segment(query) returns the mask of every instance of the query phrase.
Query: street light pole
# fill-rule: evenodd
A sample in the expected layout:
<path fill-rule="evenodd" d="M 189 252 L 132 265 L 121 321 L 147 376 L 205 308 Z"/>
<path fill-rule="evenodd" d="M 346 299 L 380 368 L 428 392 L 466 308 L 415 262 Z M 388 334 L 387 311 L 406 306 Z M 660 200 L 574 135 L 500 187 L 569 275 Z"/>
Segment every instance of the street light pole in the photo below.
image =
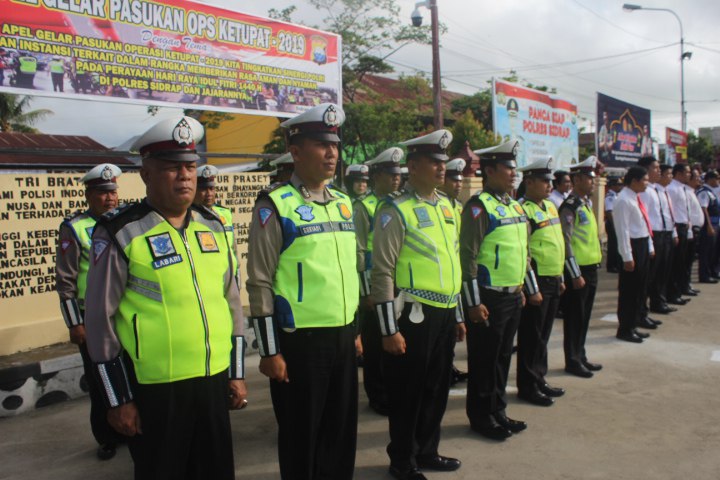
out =
<path fill-rule="evenodd" d="M 441 79 L 440 66 L 439 43 L 439 25 L 437 0 L 427 0 L 415 3 L 415 9 L 411 16 L 414 26 L 420 26 L 422 22 L 422 17 L 419 12 L 419 7 L 425 7 L 429 9 L 431 13 L 432 54 L 432 76 L 433 98 L 433 121 L 435 130 L 443 128 L 444 123 L 443 118 L 441 96 Z"/>
<path fill-rule="evenodd" d="M 664 8 L 659 8 L 645 7 L 633 4 L 624 4 L 623 9 L 630 12 L 638 10 L 655 11 L 663 11 L 672 14 L 678 21 L 680 29 L 680 50 L 681 54 L 680 58 L 681 88 L 681 129 L 683 132 L 687 131 L 687 113 L 685 109 L 684 74 L 684 62 L 687 57 L 688 61 L 692 56 L 692 52 L 685 52 L 684 47 L 684 36 L 682 23 L 680 18 L 673 10 Z"/>

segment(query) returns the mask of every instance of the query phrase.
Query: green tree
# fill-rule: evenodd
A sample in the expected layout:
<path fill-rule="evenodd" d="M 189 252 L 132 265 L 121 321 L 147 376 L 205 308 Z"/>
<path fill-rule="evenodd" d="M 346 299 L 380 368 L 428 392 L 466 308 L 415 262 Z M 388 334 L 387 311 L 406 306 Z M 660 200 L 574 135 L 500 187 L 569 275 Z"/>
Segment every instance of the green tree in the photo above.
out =
<path fill-rule="evenodd" d="M 706 138 L 698 136 L 691 130 L 688 134 L 688 157 L 689 163 L 694 163 L 698 162 L 706 167 L 711 164 L 714 158 L 714 154 L 713 147 L 710 141 Z"/>
<path fill-rule="evenodd" d="M 46 109 L 29 110 L 33 98 L 29 96 L 21 96 L 10 94 L 0 93 L 0 131 L 5 132 L 38 133 L 40 131 L 32 126 L 38 121 L 43 119 L 54 113 L 50 110 Z"/>
<path fill-rule="evenodd" d="M 500 136 L 495 135 L 493 131 L 485 128 L 474 116 L 469 108 L 454 124 L 451 128 L 453 139 L 448 149 L 451 156 L 455 156 L 464 148 L 466 140 L 469 144 L 471 149 L 475 150 L 496 145 L 502 140 Z"/>

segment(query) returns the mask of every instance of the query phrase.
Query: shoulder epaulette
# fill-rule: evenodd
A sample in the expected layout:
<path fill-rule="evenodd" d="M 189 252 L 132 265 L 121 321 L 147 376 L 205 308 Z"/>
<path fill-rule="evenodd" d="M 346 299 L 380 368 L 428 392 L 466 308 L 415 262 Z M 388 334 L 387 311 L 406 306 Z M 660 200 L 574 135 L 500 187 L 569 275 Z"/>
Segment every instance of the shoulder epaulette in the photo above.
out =
<path fill-rule="evenodd" d="M 263 189 L 259 192 L 256 201 L 269 196 L 270 193 L 288 184 L 288 182 L 275 182 Z"/>
<path fill-rule="evenodd" d="M 142 204 L 138 203 L 129 203 L 127 204 L 123 204 L 109 211 L 104 213 L 100 218 L 101 220 L 106 221 L 111 221 L 116 218 L 124 214 L 134 207 Z"/>
<path fill-rule="evenodd" d="M 333 184 L 328 184 L 326 188 L 331 189 L 340 193 L 348 197 L 351 196 L 345 190 Z"/>
<path fill-rule="evenodd" d="M 209 220 L 217 220 L 221 221 L 219 214 L 211 208 L 204 205 L 199 205 L 193 204 L 190 208 L 198 212 L 205 218 Z M 223 208 L 225 207 L 220 207 Z"/>
<path fill-rule="evenodd" d="M 449 196 L 444 192 L 442 190 L 436 189 L 435 191 L 438 196 L 440 197 L 449 198 Z"/>
<path fill-rule="evenodd" d="M 582 204 L 584 202 L 581 202 L 579 198 L 573 195 L 572 195 L 567 198 L 566 198 L 562 204 L 561 203 L 560 209 L 567 208 L 573 211 L 577 210 Z"/>
<path fill-rule="evenodd" d="M 134 203 L 124 204 L 102 215 L 98 221 L 98 223 L 106 226 L 113 234 L 120 230 L 125 225 L 131 222 L 140 219 L 153 209 L 144 201 Z"/>
<path fill-rule="evenodd" d="M 74 219 L 86 213 L 86 211 L 84 210 L 78 210 L 66 216 L 63 221 L 65 222 L 69 222 Z"/>
<path fill-rule="evenodd" d="M 364 193 L 358 196 L 355 200 L 363 202 L 362 201 L 364 200 L 369 197 L 369 196 L 374 194 L 374 192 L 370 190 L 369 190 Z"/>
<path fill-rule="evenodd" d="M 384 202 L 392 203 L 396 203 L 404 197 L 409 197 L 409 192 L 403 188 L 402 189 L 392 192 L 385 197 L 386 198 L 380 199 Z"/>

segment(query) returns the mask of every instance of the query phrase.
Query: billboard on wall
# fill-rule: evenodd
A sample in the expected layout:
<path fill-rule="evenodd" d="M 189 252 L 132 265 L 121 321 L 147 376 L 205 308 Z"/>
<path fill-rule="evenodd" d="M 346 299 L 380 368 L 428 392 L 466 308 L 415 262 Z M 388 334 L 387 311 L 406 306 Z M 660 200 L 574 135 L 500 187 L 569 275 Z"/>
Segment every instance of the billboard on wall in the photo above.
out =
<path fill-rule="evenodd" d="M 337 35 L 301 26 L 244 14 L 186 0 L 0 0 L 0 47 L 4 48 L 4 78 L 0 90 L 5 92 L 70 98 L 99 99 L 127 103 L 227 111 L 275 116 L 290 116 L 322 102 L 341 103 L 341 40 Z"/>
<path fill-rule="evenodd" d="M 653 155 L 653 147 L 650 128 L 651 122 L 651 114 L 650 110 L 598 93 L 597 98 L 597 119 L 598 131 L 596 145 L 597 157 L 607 166 L 627 167 L 635 164 L 640 157 Z"/>
<path fill-rule="evenodd" d="M 673 165 L 677 163 L 688 163 L 688 154 L 687 150 L 688 146 L 688 137 L 686 132 L 666 127 L 666 163 Z"/>
<path fill-rule="evenodd" d="M 503 137 L 515 137 L 521 142 L 517 158 L 518 166 L 524 166 L 537 160 L 544 160 L 550 156 L 554 158 L 556 168 L 569 166 L 578 156 L 577 106 L 571 102 L 538 90 L 528 88 L 505 81 L 493 79 L 493 118 L 494 132 Z"/>

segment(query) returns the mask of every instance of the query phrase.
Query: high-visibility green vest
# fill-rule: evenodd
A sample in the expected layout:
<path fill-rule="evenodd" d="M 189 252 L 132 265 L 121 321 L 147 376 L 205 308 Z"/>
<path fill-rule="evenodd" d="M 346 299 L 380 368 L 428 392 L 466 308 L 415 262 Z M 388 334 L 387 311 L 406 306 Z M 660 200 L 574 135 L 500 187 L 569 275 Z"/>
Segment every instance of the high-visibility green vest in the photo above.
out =
<path fill-rule="evenodd" d="M 498 287 L 510 287 L 522 285 L 527 271 L 528 235 L 525 212 L 518 202 L 511 200 L 507 206 L 488 193 L 483 192 L 476 197 L 481 202 L 489 217 L 489 225 L 479 249 L 477 257 L 478 269 L 478 281 L 480 285 Z"/>
<path fill-rule="evenodd" d="M 452 202 L 454 207 L 457 224 L 458 231 L 460 231 L 461 225 L 461 220 L 463 208 L 463 204 L 457 199 L 453 199 Z"/>
<path fill-rule="evenodd" d="M 434 205 L 420 199 L 415 193 L 402 191 L 391 195 L 386 201 L 392 204 L 401 214 L 405 229 L 404 240 L 397 261 L 395 271 L 395 285 L 419 302 L 441 308 L 454 308 L 457 303 L 457 297 L 461 287 L 461 269 L 459 259 L 459 238 L 454 209 L 448 198 L 439 194 L 439 199 Z"/>
<path fill-rule="evenodd" d="M 32 74 L 36 73 L 37 69 L 37 60 L 33 57 L 25 56 L 19 58 L 20 72 L 26 74 Z"/>
<path fill-rule="evenodd" d="M 372 251 L 373 234 L 374 226 L 374 218 L 376 209 L 378 205 L 379 200 L 377 196 L 374 192 L 368 194 L 363 196 L 359 199 L 366 209 L 367 210 L 370 222 L 370 225 L 367 242 L 367 251 L 371 253 Z"/>
<path fill-rule="evenodd" d="M 234 270 L 237 270 L 238 264 L 236 254 L 236 246 L 234 238 L 234 231 L 232 215 L 232 210 L 217 204 L 212 206 L 213 211 L 217 213 L 224 227 L 232 255 Z"/>
<path fill-rule="evenodd" d="M 96 219 L 90 216 L 88 212 L 79 213 L 64 222 L 71 227 L 74 232 L 80 248 L 80 256 L 78 268 L 77 289 L 78 289 L 77 298 L 80 308 L 84 308 L 84 302 L 87 285 L 87 277 L 89 266 L 89 259 L 92 233 L 96 223 Z"/>
<path fill-rule="evenodd" d="M 51 73 L 62 74 L 64 73 L 64 65 L 62 61 L 60 61 L 54 60 L 50 62 L 50 71 Z"/>
<path fill-rule="evenodd" d="M 233 321 L 225 293 L 224 277 L 233 266 L 223 226 L 212 213 L 191 207 L 191 218 L 185 230 L 179 231 L 171 225 L 158 213 L 143 202 L 132 206 L 109 220 L 103 218 L 128 261 L 127 283 L 114 319 L 119 340 L 133 361 L 138 381 L 143 384 L 164 383 L 218 374 L 229 367 Z M 93 245 L 94 256 L 102 246 L 96 240 Z"/>
<path fill-rule="evenodd" d="M 531 256 L 536 266 L 538 276 L 559 276 L 563 273 L 565 254 L 565 246 L 564 239 L 557 210 L 554 204 L 546 199 L 541 202 L 544 209 L 536 203 L 526 199 L 522 205 L 527 215 L 531 228 L 531 234 L 529 246 Z"/>
<path fill-rule="evenodd" d="M 587 203 L 584 203 L 575 209 L 575 216 L 573 234 L 571 238 L 571 244 L 576 263 L 581 266 L 596 265 L 600 263 L 602 258 L 602 253 L 599 240 L 597 222 L 593 212 Z"/>
<path fill-rule="evenodd" d="M 356 241 L 351 200 L 348 196 L 336 190 L 331 190 L 335 198 L 323 204 L 305 200 L 295 187 L 290 184 L 282 184 L 268 193 L 276 208 L 283 231 L 283 244 L 273 282 L 275 297 L 273 315 L 280 328 L 286 329 L 343 326 L 353 322 L 358 305 L 359 282 L 356 263 Z M 260 211 L 259 215 L 271 214 Z"/>

